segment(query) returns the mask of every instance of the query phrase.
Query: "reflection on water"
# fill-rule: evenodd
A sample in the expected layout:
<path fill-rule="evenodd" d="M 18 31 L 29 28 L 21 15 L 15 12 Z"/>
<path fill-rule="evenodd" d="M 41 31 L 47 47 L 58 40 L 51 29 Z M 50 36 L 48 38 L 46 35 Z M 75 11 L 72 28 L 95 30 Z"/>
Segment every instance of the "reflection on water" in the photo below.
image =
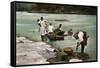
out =
<path fill-rule="evenodd" d="M 38 31 L 38 25 L 36 21 L 36 20 L 42 16 L 43 16 L 45 20 L 49 23 L 52 23 L 56 28 L 60 23 L 64 26 L 63 27 L 62 26 L 63 30 L 67 32 L 70 28 L 72 28 L 74 32 L 79 31 L 86 31 L 88 33 L 89 37 L 88 44 L 85 49 L 85 52 L 89 54 L 91 60 L 96 60 L 96 15 L 83 15 L 67 14 L 52 14 L 36 13 L 31 13 L 21 12 L 17 12 L 17 18 L 16 22 L 17 30 L 16 29 L 18 35 L 29 37 L 29 38 L 37 41 L 41 41 L 40 35 Z M 72 47 L 74 50 L 75 52 L 76 43 L 75 39 L 71 37 L 72 38 L 67 37 L 66 36 L 64 41 L 59 41 L 49 42 L 47 43 L 54 45 L 52 46 L 63 48 L 68 47 Z M 58 19 L 66 19 L 69 21 L 64 20 L 66 21 L 54 21 Z M 80 49 L 79 50 L 80 52 Z"/>

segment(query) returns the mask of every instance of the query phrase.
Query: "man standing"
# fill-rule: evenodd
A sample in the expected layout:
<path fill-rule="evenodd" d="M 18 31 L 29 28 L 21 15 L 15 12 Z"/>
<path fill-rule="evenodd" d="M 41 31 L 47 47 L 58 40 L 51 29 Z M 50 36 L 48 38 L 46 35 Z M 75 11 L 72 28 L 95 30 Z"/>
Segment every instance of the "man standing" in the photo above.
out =
<path fill-rule="evenodd" d="M 41 17 L 39 22 L 38 23 L 40 27 L 39 30 L 41 31 L 39 31 L 41 35 L 41 40 L 44 41 L 45 41 L 46 29 L 46 23 L 43 17 Z"/>

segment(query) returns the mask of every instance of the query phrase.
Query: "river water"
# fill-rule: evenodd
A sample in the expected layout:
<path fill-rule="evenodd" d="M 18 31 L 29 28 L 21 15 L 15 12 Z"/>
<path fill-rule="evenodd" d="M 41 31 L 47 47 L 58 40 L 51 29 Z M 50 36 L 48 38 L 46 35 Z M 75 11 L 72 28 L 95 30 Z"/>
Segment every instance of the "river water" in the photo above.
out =
<path fill-rule="evenodd" d="M 41 41 L 40 33 L 38 31 L 39 26 L 38 28 L 38 26 L 37 19 L 41 17 L 41 16 L 45 18 L 44 19 L 48 22 L 46 23 L 52 23 L 55 28 L 60 24 L 64 25 L 62 27 L 62 28 L 66 33 L 71 27 L 73 30 L 73 32 L 82 31 L 86 31 L 89 36 L 88 43 L 86 47 L 85 48 L 85 53 L 89 54 L 90 58 L 89 60 L 92 61 L 92 60 L 96 60 L 96 48 L 97 50 L 96 45 L 96 15 L 84 15 L 68 14 L 52 14 L 38 13 L 34 13 L 20 12 L 16 12 L 16 34 L 22 36 L 28 37 L 29 39 L 37 41 Z M 53 46 L 63 48 L 68 47 L 72 47 L 74 50 L 75 51 L 76 44 L 76 40 L 74 38 L 70 37 L 65 37 L 65 40 L 61 41 L 47 42 Z M 80 46 L 78 50 L 80 53 Z M 58 21 L 60 20 L 66 20 L 64 21 Z"/>

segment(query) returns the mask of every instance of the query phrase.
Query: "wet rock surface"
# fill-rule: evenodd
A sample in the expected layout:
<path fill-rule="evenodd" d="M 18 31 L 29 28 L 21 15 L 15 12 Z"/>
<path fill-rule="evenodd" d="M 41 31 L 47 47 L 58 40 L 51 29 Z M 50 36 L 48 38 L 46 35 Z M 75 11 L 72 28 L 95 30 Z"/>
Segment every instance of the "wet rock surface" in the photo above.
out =
<path fill-rule="evenodd" d="M 74 53 L 73 48 L 69 47 L 67 47 L 63 49 L 58 48 L 54 48 L 50 45 L 46 43 L 42 42 L 37 42 L 31 41 L 24 37 L 17 37 L 16 40 L 17 45 L 16 46 L 16 61 L 17 65 L 21 65 L 36 64 L 47 64 L 52 63 L 50 64 L 55 63 L 61 63 L 76 62 L 81 62 L 86 60 L 89 59 L 89 55 L 85 53 L 75 52 Z"/>
<path fill-rule="evenodd" d="M 16 40 L 17 45 L 16 46 L 16 61 L 17 65 L 21 65 L 36 64 L 46 64 L 50 63 L 46 60 L 53 57 L 55 57 L 55 53 L 53 52 L 54 48 L 53 48 L 49 45 L 43 42 L 35 42 L 31 41 L 24 37 L 17 37 Z"/>

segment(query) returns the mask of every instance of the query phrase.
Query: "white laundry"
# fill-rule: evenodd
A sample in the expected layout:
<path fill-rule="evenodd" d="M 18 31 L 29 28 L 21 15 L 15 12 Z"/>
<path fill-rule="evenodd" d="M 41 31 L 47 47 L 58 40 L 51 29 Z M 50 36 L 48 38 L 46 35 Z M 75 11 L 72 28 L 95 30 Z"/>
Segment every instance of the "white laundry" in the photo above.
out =
<path fill-rule="evenodd" d="M 84 60 L 78 59 L 70 59 L 69 62 L 82 62 Z"/>

